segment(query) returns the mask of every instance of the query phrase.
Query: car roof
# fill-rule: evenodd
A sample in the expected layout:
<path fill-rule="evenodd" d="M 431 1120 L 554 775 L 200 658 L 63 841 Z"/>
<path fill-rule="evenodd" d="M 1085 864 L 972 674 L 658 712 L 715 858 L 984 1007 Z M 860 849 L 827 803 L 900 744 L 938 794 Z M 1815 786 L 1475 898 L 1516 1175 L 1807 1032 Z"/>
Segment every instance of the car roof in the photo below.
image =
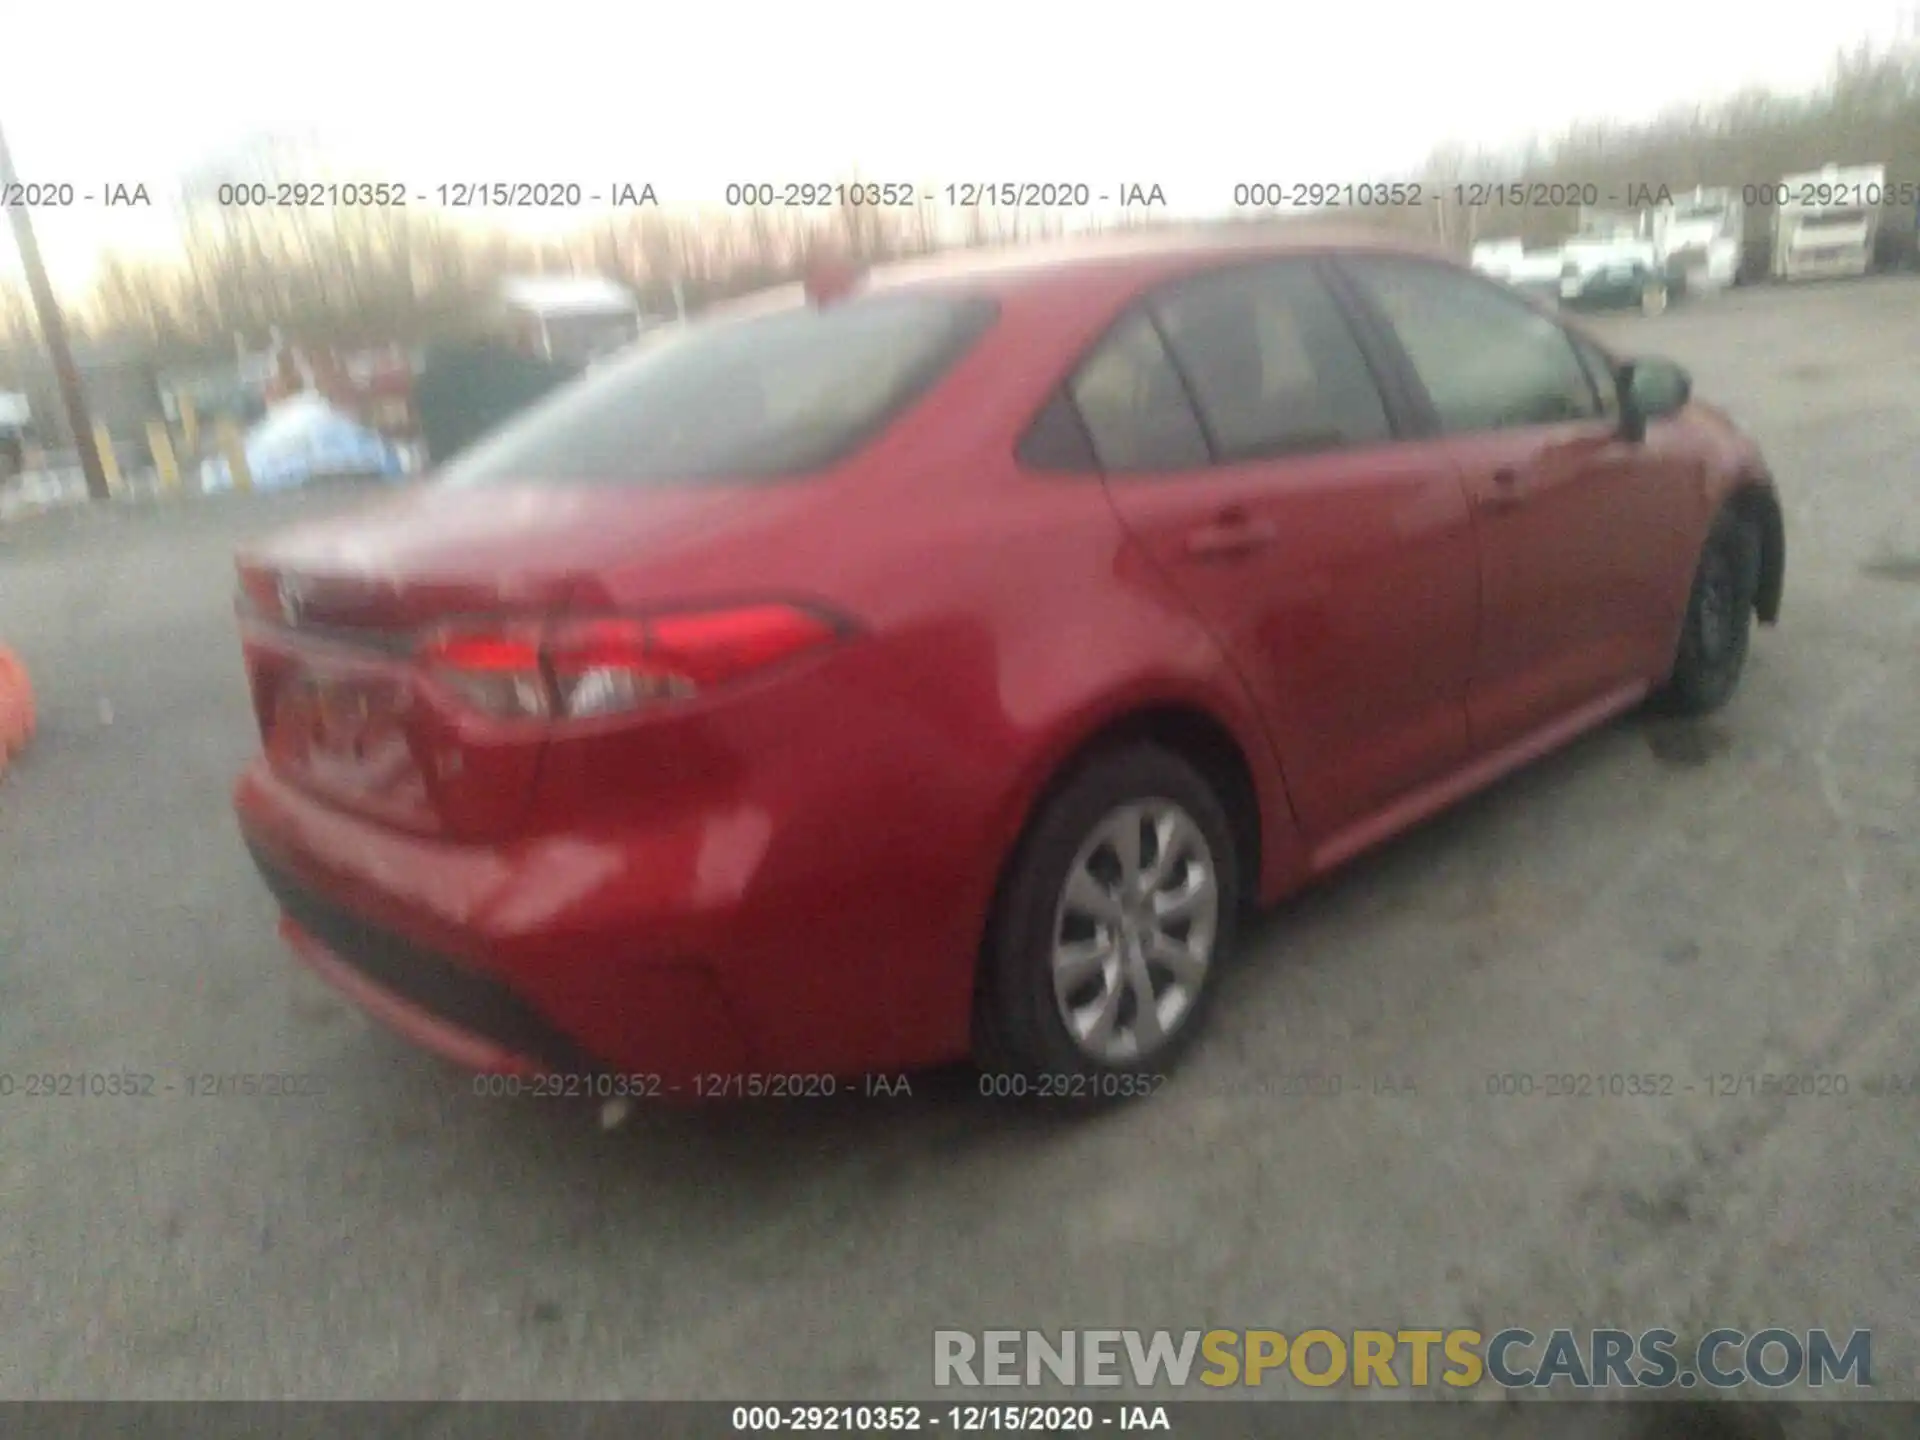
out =
<path fill-rule="evenodd" d="M 1403 233 L 1307 217 L 1273 222 L 1202 222 L 1145 226 L 1126 230 L 989 247 L 952 249 L 878 266 L 860 274 L 847 298 L 885 294 L 967 294 L 1006 302 L 1066 290 L 1096 307 L 1163 281 L 1223 264 L 1269 257 L 1338 253 L 1401 255 L 1432 260 L 1466 270 L 1457 256 L 1431 242 Z M 800 308 L 809 303 L 804 282 L 790 282 L 725 300 L 702 313 L 695 322 L 737 320 Z"/>
<path fill-rule="evenodd" d="M 1451 253 L 1407 235 L 1359 227 L 1296 220 L 1268 224 L 1230 223 L 1143 227 L 1133 230 L 991 248 L 949 251 L 873 269 L 863 280 L 862 291 L 957 288 L 1002 295 L 1026 288 L 1100 276 L 1137 285 L 1235 260 L 1334 252 L 1406 254 L 1458 263 Z"/>

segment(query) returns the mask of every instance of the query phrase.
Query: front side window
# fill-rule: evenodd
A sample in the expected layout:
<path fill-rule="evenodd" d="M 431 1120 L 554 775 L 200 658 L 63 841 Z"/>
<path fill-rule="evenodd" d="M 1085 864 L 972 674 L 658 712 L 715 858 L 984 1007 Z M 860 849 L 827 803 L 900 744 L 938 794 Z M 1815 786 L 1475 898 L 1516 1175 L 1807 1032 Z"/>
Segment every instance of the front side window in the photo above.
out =
<path fill-rule="evenodd" d="M 1570 339 L 1599 397 L 1601 413 L 1609 419 L 1618 419 L 1620 412 L 1618 379 L 1612 361 L 1598 346 L 1579 335 L 1570 333 Z"/>
<path fill-rule="evenodd" d="M 1600 401 L 1565 329 L 1517 297 L 1480 278 L 1435 263 L 1369 258 L 1346 261 L 1346 268 L 1391 327 L 1429 397 L 1443 431 L 1457 434 L 1554 424 L 1600 417 Z"/>
<path fill-rule="evenodd" d="M 545 399 L 446 468 L 441 483 L 472 486 L 498 482 L 589 481 L 635 484 L 798 475 L 827 467 L 861 447 L 936 383 L 993 323 L 998 307 L 980 296 L 879 295 L 821 308 L 803 307 L 710 322 L 660 336 Z"/>
<path fill-rule="evenodd" d="M 1185 282 L 1156 303 L 1155 313 L 1188 380 L 1222 462 L 1307 453 L 1386 441 L 1393 436 L 1385 406 L 1365 358 L 1333 296 L 1306 262 L 1286 262 L 1224 271 Z"/>

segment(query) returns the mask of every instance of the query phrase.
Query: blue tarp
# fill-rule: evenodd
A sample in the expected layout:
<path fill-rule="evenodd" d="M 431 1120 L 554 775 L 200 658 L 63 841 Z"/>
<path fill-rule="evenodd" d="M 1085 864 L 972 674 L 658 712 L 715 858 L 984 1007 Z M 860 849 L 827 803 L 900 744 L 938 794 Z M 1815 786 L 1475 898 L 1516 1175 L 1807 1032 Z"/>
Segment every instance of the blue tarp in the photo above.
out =
<path fill-rule="evenodd" d="M 273 407 L 245 436 L 245 453 L 254 488 L 261 490 L 294 489 L 318 477 L 347 476 L 403 477 L 408 471 L 400 451 L 383 437 L 339 412 L 318 396 L 303 393 Z M 223 456 L 203 463 L 201 475 L 202 490 L 213 491 L 233 488 L 229 464 Z"/>

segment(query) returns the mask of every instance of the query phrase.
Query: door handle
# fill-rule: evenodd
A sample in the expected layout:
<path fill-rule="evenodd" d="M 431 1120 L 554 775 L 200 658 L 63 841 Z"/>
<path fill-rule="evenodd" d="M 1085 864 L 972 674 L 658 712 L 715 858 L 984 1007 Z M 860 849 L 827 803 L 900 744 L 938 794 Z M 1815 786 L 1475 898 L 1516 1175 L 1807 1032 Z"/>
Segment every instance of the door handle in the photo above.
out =
<path fill-rule="evenodd" d="M 1525 494 L 1521 484 L 1519 471 L 1512 468 L 1502 468 L 1493 473 L 1491 486 L 1482 497 L 1483 508 L 1500 511 L 1516 508 L 1524 502 Z"/>
<path fill-rule="evenodd" d="M 1278 527 L 1271 522 L 1240 515 L 1222 515 L 1212 523 L 1190 532 L 1186 542 L 1187 554 L 1197 558 L 1232 558 L 1264 547 L 1278 538 Z"/>

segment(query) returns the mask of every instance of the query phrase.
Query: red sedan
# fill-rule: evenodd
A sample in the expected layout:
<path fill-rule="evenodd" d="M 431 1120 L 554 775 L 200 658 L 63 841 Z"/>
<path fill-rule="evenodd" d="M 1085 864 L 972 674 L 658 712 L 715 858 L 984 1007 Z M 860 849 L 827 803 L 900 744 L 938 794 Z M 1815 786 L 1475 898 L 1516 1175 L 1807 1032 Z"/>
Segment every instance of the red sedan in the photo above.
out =
<path fill-rule="evenodd" d="M 1643 700 L 1695 714 L 1722 705 L 1740 680 L 1753 620 L 1777 620 L 1785 559 L 1781 508 L 1758 450 L 1666 360 L 1624 360 L 1507 289 L 1444 260 L 1365 238 L 1164 235 L 919 263 L 756 302 L 648 345 L 571 386 L 398 499 L 285 535 L 239 558 L 241 631 L 264 750 L 238 781 L 237 815 L 298 955 L 361 1005 L 430 1049 L 480 1071 L 616 1077 L 622 1094 L 792 1093 L 814 1082 L 962 1059 L 1072 1094 L 1149 1090 L 1196 1032 L 1241 917 Z"/>

